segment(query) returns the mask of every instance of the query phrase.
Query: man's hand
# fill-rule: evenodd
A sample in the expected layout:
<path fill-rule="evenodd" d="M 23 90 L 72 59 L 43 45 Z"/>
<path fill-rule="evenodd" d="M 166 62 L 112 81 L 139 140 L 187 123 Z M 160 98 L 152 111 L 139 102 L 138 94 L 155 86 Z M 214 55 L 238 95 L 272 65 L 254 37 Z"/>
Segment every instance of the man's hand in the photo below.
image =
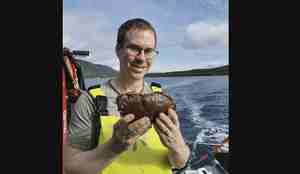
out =
<path fill-rule="evenodd" d="M 184 141 L 179 127 L 179 123 L 178 118 L 176 113 L 173 109 L 169 109 L 168 111 L 168 115 L 164 114 L 165 113 L 160 113 L 159 117 L 156 118 L 154 125 L 154 127 L 158 134 L 161 140 L 162 144 L 163 144 L 169 149 L 174 151 L 178 151 L 183 146 L 185 146 L 185 142 Z"/>
<path fill-rule="evenodd" d="M 114 151 L 119 153 L 127 149 L 130 145 L 134 144 L 139 137 L 147 132 L 151 127 L 151 123 L 149 118 L 147 117 L 143 117 L 133 122 L 131 121 L 133 121 L 135 117 L 133 114 L 129 114 L 119 120 L 114 126 L 113 134 L 112 138 L 114 146 L 113 147 Z"/>
<path fill-rule="evenodd" d="M 163 145 L 167 147 L 170 151 L 169 156 L 170 161 L 174 167 L 179 168 L 183 167 L 185 164 L 187 160 L 190 153 L 189 149 L 185 143 L 183 137 L 181 133 L 177 114 L 176 113 L 173 109 L 169 109 L 168 111 L 168 115 L 164 114 L 165 113 L 160 113 L 159 117 L 156 118 L 154 125 L 154 127 L 158 134 Z"/>

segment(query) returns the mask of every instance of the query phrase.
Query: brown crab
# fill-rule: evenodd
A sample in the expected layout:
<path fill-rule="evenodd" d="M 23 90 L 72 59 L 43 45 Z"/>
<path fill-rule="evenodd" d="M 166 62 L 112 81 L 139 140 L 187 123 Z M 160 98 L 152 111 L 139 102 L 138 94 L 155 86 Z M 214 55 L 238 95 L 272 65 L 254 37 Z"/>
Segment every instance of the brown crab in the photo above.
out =
<path fill-rule="evenodd" d="M 135 115 L 135 120 L 136 120 L 142 117 L 146 116 L 150 118 L 151 122 L 153 122 L 156 117 L 162 112 L 166 114 L 169 108 L 176 109 L 176 106 L 171 97 L 166 94 L 162 92 L 154 92 L 156 93 L 144 94 L 128 93 L 119 95 L 117 98 L 117 104 L 121 115 L 125 115 L 131 113 Z"/>

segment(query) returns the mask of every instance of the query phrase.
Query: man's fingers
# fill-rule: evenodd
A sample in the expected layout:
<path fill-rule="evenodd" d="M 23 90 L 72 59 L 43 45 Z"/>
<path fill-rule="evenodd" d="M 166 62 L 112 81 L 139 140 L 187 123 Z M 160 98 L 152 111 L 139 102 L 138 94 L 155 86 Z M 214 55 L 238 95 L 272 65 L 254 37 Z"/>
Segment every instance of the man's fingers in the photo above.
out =
<path fill-rule="evenodd" d="M 162 121 L 162 124 L 166 127 L 167 127 L 168 130 L 173 131 L 176 127 L 176 126 L 166 114 L 162 113 L 160 113 L 158 118 L 157 118 L 161 123 Z"/>
<path fill-rule="evenodd" d="M 167 142 L 167 136 L 161 129 L 161 127 L 160 129 L 158 125 L 154 125 L 154 127 L 157 132 L 159 137 L 160 137 L 161 141 L 164 145 L 168 145 L 166 144 Z"/>
<path fill-rule="evenodd" d="M 130 129 L 130 132 L 131 130 L 134 134 L 138 134 L 141 135 L 145 133 L 151 126 L 151 123 L 149 118 L 148 117 L 144 117 L 140 119 L 133 122 L 134 123 L 129 124 L 128 129 Z"/>
<path fill-rule="evenodd" d="M 135 116 L 132 114 L 128 114 L 126 115 L 121 119 L 123 120 L 127 123 L 129 123 L 135 119 Z"/>
<path fill-rule="evenodd" d="M 137 135 L 130 137 L 127 141 L 127 143 L 131 145 L 135 143 L 136 141 L 140 136 L 141 135 Z"/>
<path fill-rule="evenodd" d="M 165 135 L 161 128 L 157 125 L 154 125 L 154 127 L 157 132 L 159 136 L 164 135 Z"/>
<path fill-rule="evenodd" d="M 178 113 L 174 112 L 176 111 L 171 108 L 169 108 L 168 111 L 168 115 L 171 120 L 175 125 L 179 127 L 178 115 L 176 114 Z"/>
<path fill-rule="evenodd" d="M 164 138 L 161 136 L 165 136 L 164 132 L 161 130 L 161 127 L 160 129 L 158 125 L 154 125 L 154 127 L 160 137 L 160 138 Z"/>
<path fill-rule="evenodd" d="M 166 135 L 170 135 L 170 131 L 172 131 L 163 123 L 165 122 L 161 122 L 163 121 L 159 118 L 156 118 L 156 122 L 157 126 L 162 133 Z"/>
<path fill-rule="evenodd" d="M 151 123 L 150 119 L 147 117 L 143 117 L 137 120 L 132 123 L 129 124 L 129 126 L 140 127 L 142 127 L 146 125 L 150 125 Z"/>

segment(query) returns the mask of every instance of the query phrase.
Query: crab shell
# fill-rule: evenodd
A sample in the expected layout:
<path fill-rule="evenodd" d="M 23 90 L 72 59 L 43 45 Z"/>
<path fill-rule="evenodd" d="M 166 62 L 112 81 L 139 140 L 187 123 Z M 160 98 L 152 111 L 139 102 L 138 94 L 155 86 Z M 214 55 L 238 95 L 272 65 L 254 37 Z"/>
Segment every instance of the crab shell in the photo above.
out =
<path fill-rule="evenodd" d="M 117 103 L 121 116 L 131 113 L 135 115 L 135 119 L 132 121 L 134 121 L 141 118 L 142 117 L 146 116 L 150 118 L 151 122 L 153 122 L 160 112 L 167 113 L 169 108 L 176 109 L 176 106 L 171 97 L 166 94 L 162 92 L 156 92 L 154 93 L 147 94 L 141 95 L 143 94 L 130 93 L 122 94 L 117 97 Z"/>

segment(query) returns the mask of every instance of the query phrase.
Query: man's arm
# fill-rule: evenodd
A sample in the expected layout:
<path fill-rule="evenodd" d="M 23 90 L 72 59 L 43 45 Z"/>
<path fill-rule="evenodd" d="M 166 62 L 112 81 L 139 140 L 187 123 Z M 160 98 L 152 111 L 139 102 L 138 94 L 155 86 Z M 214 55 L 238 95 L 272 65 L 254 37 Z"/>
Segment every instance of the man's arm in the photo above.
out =
<path fill-rule="evenodd" d="M 125 150 L 125 148 L 115 147 L 113 146 L 116 146 L 116 142 L 112 139 L 111 138 L 108 142 L 92 150 L 87 151 L 83 151 L 77 148 L 75 148 L 69 145 L 65 148 L 65 163 L 64 161 L 65 166 L 66 174 L 96 174 L 100 172 Z"/>
<path fill-rule="evenodd" d="M 96 174 L 100 172 L 107 166 L 117 157 L 123 152 L 127 150 L 130 145 L 134 144 L 137 139 L 147 131 L 151 127 L 151 123 L 148 117 L 144 117 L 132 123 L 129 123 L 135 119 L 134 115 L 128 114 L 117 122 L 114 126 L 113 136 L 110 140 L 92 150 L 87 151 L 83 151 L 70 146 L 66 147 L 65 158 L 65 168 L 67 174 Z"/>
<path fill-rule="evenodd" d="M 168 114 L 160 113 L 159 117 L 156 118 L 155 122 L 154 127 L 157 132 L 159 136 L 161 141 L 169 150 L 168 158 L 173 167 L 178 169 L 183 168 L 188 160 L 190 154 L 190 150 L 189 148 L 184 141 L 183 137 L 180 130 L 179 125 L 178 117 L 176 113 L 173 109 L 169 109 Z"/>

